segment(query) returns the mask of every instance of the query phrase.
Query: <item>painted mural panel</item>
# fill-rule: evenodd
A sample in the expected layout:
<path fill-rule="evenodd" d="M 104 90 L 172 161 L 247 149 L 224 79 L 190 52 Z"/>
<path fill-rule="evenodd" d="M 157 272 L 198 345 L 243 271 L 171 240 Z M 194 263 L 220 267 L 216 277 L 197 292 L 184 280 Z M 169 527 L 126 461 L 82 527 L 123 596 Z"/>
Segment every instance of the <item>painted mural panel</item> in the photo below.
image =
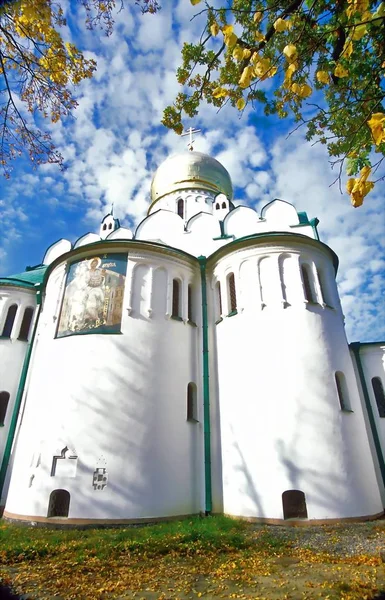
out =
<path fill-rule="evenodd" d="M 120 333 L 121 325 L 124 289 L 127 265 L 127 254 L 113 254 L 109 253 L 75 262 L 70 265 L 69 269 L 57 333 L 57 338 L 75 334 L 94 333 Z"/>

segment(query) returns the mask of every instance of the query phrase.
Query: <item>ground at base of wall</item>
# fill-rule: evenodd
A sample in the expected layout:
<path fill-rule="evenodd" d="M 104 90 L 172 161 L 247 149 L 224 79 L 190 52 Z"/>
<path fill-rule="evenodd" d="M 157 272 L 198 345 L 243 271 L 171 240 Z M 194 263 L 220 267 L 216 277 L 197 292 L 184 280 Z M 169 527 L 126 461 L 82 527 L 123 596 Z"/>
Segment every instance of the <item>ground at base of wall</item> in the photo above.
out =
<path fill-rule="evenodd" d="M 273 527 L 213 517 L 125 530 L 52 531 L 22 528 L 9 524 L 0 526 L 0 583 L 11 586 L 16 594 L 24 594 L 23 600 L 117 600 L 171 600 L 235 598 L 246 600 L 302 600 L 306 599 L 351 600 L 385 600 L 385 521 L 318 527 Z"/>

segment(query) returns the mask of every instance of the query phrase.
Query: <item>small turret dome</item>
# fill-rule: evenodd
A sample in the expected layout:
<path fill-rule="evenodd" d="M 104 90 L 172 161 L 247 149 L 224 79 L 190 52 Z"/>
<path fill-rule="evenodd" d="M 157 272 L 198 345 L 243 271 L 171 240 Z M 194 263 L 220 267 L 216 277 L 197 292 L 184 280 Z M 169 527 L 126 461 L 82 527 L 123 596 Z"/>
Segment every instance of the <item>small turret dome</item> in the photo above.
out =
<path fill-rule="evenodd" d="M 218 193 L 223 193 L 231 200 L 233 196 L 233 190 L 230 176 L 226 169 L 215 159 L 203 153 L 192 151 L 187 151 L 169 157 L 161 164 L 155 173 L 151 185 L 151 198 L 152 204 L 165 195 L 173 192 L 185 189 L 202 189 Z"/>

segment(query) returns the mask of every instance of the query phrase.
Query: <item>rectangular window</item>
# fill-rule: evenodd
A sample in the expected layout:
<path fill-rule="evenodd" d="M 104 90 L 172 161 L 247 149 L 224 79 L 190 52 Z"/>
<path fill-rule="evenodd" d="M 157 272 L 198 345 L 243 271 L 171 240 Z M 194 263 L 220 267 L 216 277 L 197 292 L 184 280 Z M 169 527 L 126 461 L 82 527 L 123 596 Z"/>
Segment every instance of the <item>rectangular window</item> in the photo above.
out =
<path fill-rule="evenodd" d="M 173 279 L 172 296 L 172 317 L 181 317 L 180 310 L 180 281 L 177 279 Z"/>
<path fill-rule="evenodd" d="M 234 273 L 230 273 L 227 278 L 228 288 L 229 314 L 233 314 L 237 312 L 237 301 L 236 290 Z"/>

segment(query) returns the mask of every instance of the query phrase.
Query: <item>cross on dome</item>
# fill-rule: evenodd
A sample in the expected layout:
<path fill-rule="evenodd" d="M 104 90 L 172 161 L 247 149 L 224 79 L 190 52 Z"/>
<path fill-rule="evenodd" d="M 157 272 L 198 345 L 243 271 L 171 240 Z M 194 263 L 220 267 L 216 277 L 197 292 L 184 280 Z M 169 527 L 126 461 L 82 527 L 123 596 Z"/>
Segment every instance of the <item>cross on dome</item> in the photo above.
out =
<path fill-rule="evenodd" d="M 202 132 L 200 131 L 202 130 L 191 127 L 188 130 L 181 134 L 181 137 L 185 137 L 185 136 L 189 135 L 189 139 L 188 148 L 190 151 L 193 151 L 193 144 L 195 141 L 193 138 L 193 134 L 195 133 Z"/>

